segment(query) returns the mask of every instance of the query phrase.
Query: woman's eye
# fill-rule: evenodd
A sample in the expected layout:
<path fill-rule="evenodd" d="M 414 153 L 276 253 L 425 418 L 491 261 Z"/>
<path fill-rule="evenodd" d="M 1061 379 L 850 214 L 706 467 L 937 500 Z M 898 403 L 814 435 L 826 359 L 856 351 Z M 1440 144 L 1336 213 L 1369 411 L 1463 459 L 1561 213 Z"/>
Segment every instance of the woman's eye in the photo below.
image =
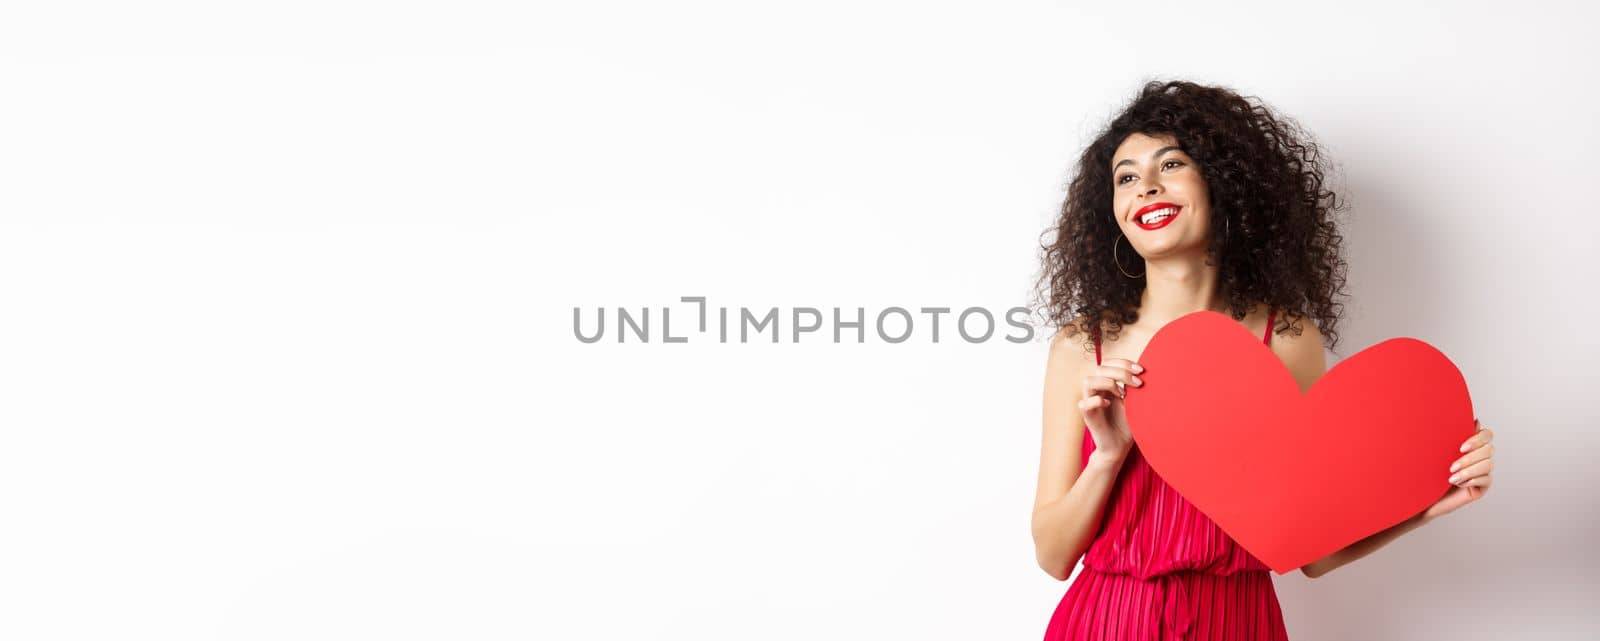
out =
<path fill-rule="evenodd" d="M 1185 163 L 1181 161 L 1174 160 L 1164 161 L 1162 165 L 1164 170 L 1174 165 L 1181 166 Z M 1136 177 L 1132 174 L 1125 174 L 1116 179 L 1114 184 L 1119 185 L 1126 183 L 1126 179 Z"/>

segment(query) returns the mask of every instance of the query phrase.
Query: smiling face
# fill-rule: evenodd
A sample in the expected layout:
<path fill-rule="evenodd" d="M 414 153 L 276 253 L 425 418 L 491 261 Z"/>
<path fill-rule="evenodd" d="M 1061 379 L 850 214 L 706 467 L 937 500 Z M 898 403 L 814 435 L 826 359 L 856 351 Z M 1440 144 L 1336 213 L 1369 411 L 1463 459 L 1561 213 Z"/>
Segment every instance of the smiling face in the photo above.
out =
<path fill-rule="evenodd" d="M 1209 191 L 1197 164 L 1177 146 L 1177 141 L 1170 135 L 1152 136 L 1136 133 L 1124 139 L 1112 156 L 1113 208 L 1119 226 L 1137 252 L 1146 259 L 1206 249 L 1210 233 Z"/>

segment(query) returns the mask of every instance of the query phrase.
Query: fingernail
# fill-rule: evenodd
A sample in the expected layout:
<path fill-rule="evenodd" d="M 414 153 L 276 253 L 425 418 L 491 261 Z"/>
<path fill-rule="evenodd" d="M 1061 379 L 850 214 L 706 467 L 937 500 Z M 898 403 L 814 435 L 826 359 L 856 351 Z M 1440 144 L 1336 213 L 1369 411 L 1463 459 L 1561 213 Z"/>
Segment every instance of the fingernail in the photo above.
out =
<path fill-rule="evenodd" d="M 1449 483 L 1453 485 L 1457 483 L 1459 479 L 1457 475 L 1452 475 L 1449 479 Z"/>
<path fill-rule="evenodd" d="M 1139 377 L 1135 376 L 1131 377 L 1132 382 L 1136 385 L 1142 385 L 1142 381 Z"/>
<path fill-rule="evenodd" d="M 1468 451 L 1470 443 L 1463 443 L 1459 450 L 1460 452 L 1464 452 Z"/>
<path fill-rule="evenodd" d="M 1137 373 L 1141 373 L 1145 370 L 1140 364 L 1134 364 L 1131 368 L 1133 372 Z"/>
<path fill-rule="evenodd" d="M 1457 471 L 1459 467 L 1460 463 L 1455 463 L 1450 466 L 1449 471 L 1453 473 Z"/>

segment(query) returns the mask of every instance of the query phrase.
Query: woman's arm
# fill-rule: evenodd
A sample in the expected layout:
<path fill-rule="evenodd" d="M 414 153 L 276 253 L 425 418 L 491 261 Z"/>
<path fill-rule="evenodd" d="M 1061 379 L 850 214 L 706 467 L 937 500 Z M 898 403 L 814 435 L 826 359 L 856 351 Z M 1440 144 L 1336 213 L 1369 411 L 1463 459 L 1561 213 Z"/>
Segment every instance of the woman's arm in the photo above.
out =
<path fill-rule="evenodd" d="M 1085 426 L 1077 404 L 1081 399 L 1086 360 L 1079 345 L 1059 334 L 1052 340 L 1045 377 L 1043 412 L 1043 435 L 1037 494 L 1032 519 L 1032 534 L 1040 567 L 1057 580 L 1066 580 L 1099 528 L 1105 504 L 1125 456 L 1104 455 L 1100 449 L 1092 452 L 1086 465 L 1080 466 Z"/>

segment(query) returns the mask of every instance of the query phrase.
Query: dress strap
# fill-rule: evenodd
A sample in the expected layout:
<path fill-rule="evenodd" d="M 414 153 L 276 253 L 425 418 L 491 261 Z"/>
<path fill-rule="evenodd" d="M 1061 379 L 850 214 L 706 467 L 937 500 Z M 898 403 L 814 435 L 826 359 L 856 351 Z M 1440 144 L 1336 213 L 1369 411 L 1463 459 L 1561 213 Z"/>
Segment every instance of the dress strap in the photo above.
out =
<path fill-rule="evenodd" d="M 1100 330 L 1097 326 L 1093 332 L 1093 339 L 1095 348 L 1097 365 L 1101 364 Z"/>

